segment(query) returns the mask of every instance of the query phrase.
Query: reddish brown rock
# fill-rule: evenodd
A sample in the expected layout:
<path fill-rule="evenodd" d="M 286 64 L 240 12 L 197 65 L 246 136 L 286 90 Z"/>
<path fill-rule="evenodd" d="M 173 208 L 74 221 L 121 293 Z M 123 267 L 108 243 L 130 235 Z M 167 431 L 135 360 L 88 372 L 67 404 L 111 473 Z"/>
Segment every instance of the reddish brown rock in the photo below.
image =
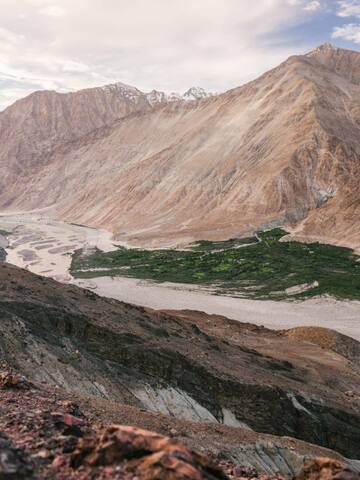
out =
<path fill-rule="evenodd" d="M 72 457 L 72 466 L 77 467 L 83 465 L 92 466 L 109 466 L 126 461 L 127 469 L 144 480 L 162 479 L 175 480 L 189 479 L 193 480 L 212 479 L 227 479 L 226 475 L 211 461 L 207 458 L 190 450 L 184 446 L 167 437 L 151 432 L 131 427 L 116 425 L 110 425 L 107 429 L 97 435 L 80 440 L 78 447 Z"/>
<path fill-rule="evenodd" d="M 26 389 L 30 386 L 26 379 L 23 377 L 17 374 L 6 371 L 4 372 L 0 372 L 0 388 L 22 388 Z"/>
<path fill-rule="evenodd" d="M 318 458 L 306 461 L 303 470 L 299 476 L 298 476 L 297 480 L 360 480 L 360 475 L 354 472 L 349 469 L 344 467 L 341 463 L 333 459 L 327 458 Z"/>

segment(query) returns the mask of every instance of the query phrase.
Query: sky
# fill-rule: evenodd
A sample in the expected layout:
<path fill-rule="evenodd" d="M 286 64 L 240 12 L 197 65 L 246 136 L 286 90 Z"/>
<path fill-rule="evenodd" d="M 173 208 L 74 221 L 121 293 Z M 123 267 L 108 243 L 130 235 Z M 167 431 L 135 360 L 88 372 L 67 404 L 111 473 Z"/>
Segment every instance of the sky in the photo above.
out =
<path fill-rule="evenodd" d="M 35 90 L 48 89 L 64 92 L 119 82 L 133 85 L 144 91 L 157 90 L 183 92 L 192 86 L 200 86 L 212 92 L 221 92 L 248 82 L 292 55 L 304 53 L 325 42 L 330 42 L 335 46 L 360 50 L 360 0 L 0 0 L 0 110 Z"/>

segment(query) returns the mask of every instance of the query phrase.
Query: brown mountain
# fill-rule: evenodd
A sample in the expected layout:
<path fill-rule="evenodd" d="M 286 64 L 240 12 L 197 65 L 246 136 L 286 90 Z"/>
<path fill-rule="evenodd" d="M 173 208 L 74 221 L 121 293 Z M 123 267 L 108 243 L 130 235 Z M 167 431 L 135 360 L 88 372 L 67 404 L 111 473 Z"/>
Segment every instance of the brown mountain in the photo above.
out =
<path fill-rule="evenodd" d="M 282 225 L 293 227 L 298 236 L 322 238 L 327 241 L 357 245 L 360 241 L 360 224 L 356 220 L 360 211 L 359 184 L 360 122 L 360 54 L 326 44 L 304 56 L 295 56 L 251 83 L 221 95 L 194 102 L 163 103 L 151 108 L 140 108 L 103 129 L 94 130 L 87 134 L 89 103 L 83 102 L 75 119 L 79 133 L 71 143 L 57 142 L 50 147 L 45 161 L 39 161 L 36 155 L 31 163 L 25 154 L 23 133 L 13 123 L 22 104 L 18 102 L 0 117 L 1 124 L 6 123 L 9 134 L 2 134 L 1 162 L 5 167 L 5 175 L 13 181 L 3 183 L 0 194 L 0 207 L 15 210 L 33 209 L 56 205 L 53 215 L 61 219 L 110 228 L 118 236 L 132 242 L 162 244 L 197 238 L 215 239 L 246 234 L 250 231 L 269 225 Z M 41 120 L 47 122 L 46 115 L 33 116 L 26 113 L 24 122 L 32 125 Z M 15 157 L 8 154 L 10 141 Z M 31 137 L 37 149 L 38 140 Z"/>
<path fill-rule="evenodd" d="M 38 91 L 19 101 L 0 114 L 0 140 L 1 144 L 0 155 L 1 163 L 9 177 L 2 178 L 1 190 L 6 189 L 10 181 L 14 181 L 18 175 L 28 175 L 35 168 L 42 167 L 45 160 L 53 149 L 59 145 L 79 138 L 94 130 L 113 123 L 117 119 L 135 111 L 150 108 L 146 95 L 135 88 L 119 83 L 101 88 L 88 89 L 73 93 L 61 94 L 54 91 Z"/>

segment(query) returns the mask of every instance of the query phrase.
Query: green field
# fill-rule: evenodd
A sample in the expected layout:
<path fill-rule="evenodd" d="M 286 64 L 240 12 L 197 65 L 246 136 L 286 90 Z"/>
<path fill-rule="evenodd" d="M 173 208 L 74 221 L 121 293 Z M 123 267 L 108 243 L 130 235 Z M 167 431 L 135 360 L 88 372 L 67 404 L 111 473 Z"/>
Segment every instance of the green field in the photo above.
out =
<path fill-rule="evenodd" d="M 316 243 L 306 244 L 295 242 L 279 242 L 280 238 L 286 234 L 282 229 L 277 229 L 259 234 L 257 238 L 237 239 L 221 242 L 202 241 L 192 245 L 186 250 L 165 249 L 157 250 L 127 249 L 120 246 L 116 251 L 105 253 L 97 249 L 93 254 L 85 256 L 81 250 L 75 252 L 72 259 L 71 272 L 74 277 L 87 278 L 102 276 L 125 276 L 152 280 L 158 282 L 169 282 L 195 284 L 210 288 L 217 294 L 262 299 L 272 298 L 276 300 L 293 299 L 302 299 L 325 294 L 341 299 L 360 299 L 360 258 L 349 249 Z M 285 290 L 304 284 L 313 286 L 288 292 Z"/>

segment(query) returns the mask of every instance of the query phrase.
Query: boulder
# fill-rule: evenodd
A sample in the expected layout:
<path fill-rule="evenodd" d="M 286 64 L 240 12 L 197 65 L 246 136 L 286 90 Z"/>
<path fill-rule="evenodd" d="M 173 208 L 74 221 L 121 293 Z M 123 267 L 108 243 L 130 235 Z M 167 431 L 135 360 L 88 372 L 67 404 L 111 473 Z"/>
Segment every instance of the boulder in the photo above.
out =
<path fill-rule="evenodd" d="M 111 425 L 96 435 L 86 437 L 80 440 L 77 448 L 72 456 L 72 466 L 76 468 L 83 466 L 114 466 L 118 464 L 126 464 L 126 469 L 132 472 L 143 480 L 188 480 L 219 479 L 223 480 L 227 478 L 224 472 L 208 458 L 193 451 L 172 439 L 155 433 L 133 427 L 117 425 Z"/>
<path fill-rule="evenodd" d="M 319 457 L 311 460 L 306 460 L 302 471 L 297 478 L 297 480 L 360 480 L 360 474 L 354 472 L 348 468 L 338 461 L 330 458 L 323 458 Z"/>

